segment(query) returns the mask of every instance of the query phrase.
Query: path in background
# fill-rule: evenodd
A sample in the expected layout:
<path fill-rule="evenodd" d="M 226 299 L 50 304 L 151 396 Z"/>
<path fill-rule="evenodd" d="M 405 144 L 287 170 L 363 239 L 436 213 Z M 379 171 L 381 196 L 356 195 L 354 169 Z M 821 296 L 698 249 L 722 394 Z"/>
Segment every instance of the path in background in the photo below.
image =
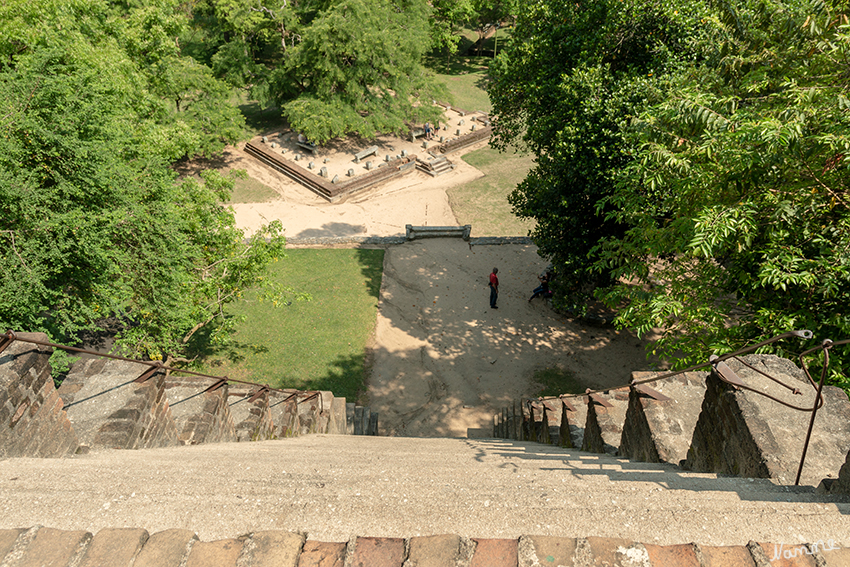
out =
<path fill-rule="evenodd" d="M 459 239 L 434 239 L 390 247 L 385 254 L 383 281 L 368 395 L 371 408 L 380 413 L 382 435 L 464 437 L 492 433 L 492 418 L 496 411 L 525 395 L 536 394 L 540 388 L 531 381 L 535 369 L 559 367 L 569 371 L 590 388 L 627 384 L 631 371 L 647 368 L 643 343 L 628 332 L 589 327 L 557 315 L 541 300 L 527 301 L 538 282 L 536 277 L 547 265 L 536 253 L 536 247 L 516 245 L 472 246 Z M 497 310 L 489 309 L 488 276 L 494 266 L 499 268 L 500 290 Z"/>

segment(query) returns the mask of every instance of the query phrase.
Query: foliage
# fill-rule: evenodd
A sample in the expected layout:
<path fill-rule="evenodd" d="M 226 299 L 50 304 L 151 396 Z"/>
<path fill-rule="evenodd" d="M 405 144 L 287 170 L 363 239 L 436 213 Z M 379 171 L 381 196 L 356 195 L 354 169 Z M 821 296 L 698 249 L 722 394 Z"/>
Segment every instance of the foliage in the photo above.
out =
<path fill-rule="evenodd" d="M 370 138 L 380 133 L 405 131 L 409 122 L 436 121 L 440 111 L 431 101 L 445 96 L 445 91 L 421 64 L 423 56 L 431 47 L 429 18 L 431 7 L 423 0 L 338 0 L 268 5 L 237 3 L 227 0 L 209 0 L 196 11 L 214 18 L 215 26 L 206 25 L 207 37 L 217 44 L 210 57 L 214 68 L 234 84 L 250 88 L 253 97 L 265 103 L 278 105 L 292 127 L 319 143 L 351 133 Z"/>
<path fill-rule="evenodd" d="M 263 283 L 263 267 L 282 254 L 283 242 L 280 225 L 269 225 L 244 244 L 242 232 L 235 228 L 232 212 L 219 205 L 228 198 L 233 182 L 213 172 L 203 175 L 203 184 L 193 179 L 177 182 L 169 164 L 179 157 L 213 152 L 229 139 L 228 126 L 240 124 L 216 97 L 225 91 L 199 64 L 184 60 L 185 78 L 207 77 L 186 90 L 179 109 L 161 97 L 169 95 L 157 73 L 158 63 L 178 56 L 163 38 L 175 29 L 166 25 L 160 35 L 154 32 L 152 12 L 126 14 L 116 22 L 106 4 L 93 0 L 80 0 L 74 3 L 12 2 L 0 7 L 0 20 L 37 26 L 0 39 L 0 51 L 8 55 L 0 68 L 0 324 L 5 328 L 45 331 L 55 340 L 72 341 L 103 318 L 118 316 L 126 325 L 120 342 L 128 352 L 155 358 L 179 358 L 193 333 L 207 325 L 215 337 L 224 337 L 230 324 L 221 311 L 224 304 L 238 298 L 244 288 Z M 168 14 L 174 7 L 162 2 L 153 14 Z"/>
<path fill-rule="evenodd" d="M 570 303 L 582 286 L 622 309 L 618 322 L 642 333 L 659 326 L 665 334 L 652 348 L 680 367 L 795 328 L 813 329 L 818 339 L 850 337 L 850 226 L 847 165 L 850 158 L 848 83 L 848 27 L 846 3 L 748 0 L 739 4 L 623 1 L 582 4 L 549 0 L 533 4 L 520 17 L 511 47 L 497 61 L 492 96 L 499 148 L 521 138 L 538 156 L 538 165 L 510 198 L 517 214 L 538 220 L 532 236 L 562 275 L 575 282 L 561 301 Z M 841 369 L 850 358 L 836 350 L 832 359 Z M 810 345 L 776 346 L 781 354 Z"/>
<path fill-rule="evenodd" d="M 655 347 L 664 356 L 684 351 L 681 364 L 703 360 L 709 352 L 723 353 L 792 329 L 811 329 L 820 340 L 850 338 L 850 114 L 848 62 L 850 43 L 847 9 L 826 4 L 754 3 L 714 14 L 721 22 L 712 41 L 702 45 L 704 63 L 687 67 L 669 78 L 668 95 L 635 118 L 627 137 L 636 150 L 633 161 L 617 175 L 617 191 L 607 199 L 611 216 L 632 226 L 623 238 L 600 243 L 600 265 L 633 283 L 612 288 L 606 295 L 609 301 L 628 300 L 629 306 L 621 315 L 620 322 L 646 332 L 650 327 L 664 327 L 664 335 Z M 850 352 L 833 352 L 833 381 L 840 382 L 839 370 L 850 363 Z M 781 354 L 803 350 L 799 343 L 776 347 Z"/>

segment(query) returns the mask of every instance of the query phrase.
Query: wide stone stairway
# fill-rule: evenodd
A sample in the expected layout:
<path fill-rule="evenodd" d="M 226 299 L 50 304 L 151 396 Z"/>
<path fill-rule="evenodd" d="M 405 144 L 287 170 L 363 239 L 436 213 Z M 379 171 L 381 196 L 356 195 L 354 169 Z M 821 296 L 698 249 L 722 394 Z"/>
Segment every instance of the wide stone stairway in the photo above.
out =
<path fill-rule="evenodd" d="M 63 558 L 54 565 L 451 565 L 624 565 L 765 565 L 775 553 L 774 542 L 803 541 L 847 546 L 850 535 L 850 504 L 822 498 L 812 488 L 779 486 L 770 481 L 684 472 L 668 465 L 631 462 L 609 456 L 506 440 L 424 439 L 311 435 L 286 440 L 138 450 L 100 450 L 68 459 L 5 459 L 0 467 L 0 566 L 41 565 L 35 556 Z M 848 549 L 818 551 L 825 565 L 849 565 Z M 786 565 L 818 565 L 816 556 L 806 556 Z M 127 557 L 124 563 L 96 563 L 108 552 L 108 557 Z"/>
<path fill-rule="evenodd" d="M 375 415 L 327 392 L 291 392 L 224 380 L 167 374 L 159 367 L 117 360 L 85 359 L 55 390 L 47 361 L 51 348 L 21 334 L 0 353 L 0 567 L 61 566 L 268 566 L 483 567 L 556 565 L 585 567 L 850 566 L 850 465 L 844 464 L 850 441 L 850 402 L 840 389 L 826 389 L 801 486 L 793 486 L 794 462 L 799 456 L 807 413 L 765 405 L 759 392 L 774 392 L 775 379 L 762 383 L 756 369 L 800 382 L 799 370 L 780 358 L 763 356 L 729 364 L 752 390 L 735 388 L 712 373 L 579 397 L 523 400 L 497 415 L 491 439 L 379 437 Z M 777 392 L 802 406 L 814 400 L 812 392 Z"/>

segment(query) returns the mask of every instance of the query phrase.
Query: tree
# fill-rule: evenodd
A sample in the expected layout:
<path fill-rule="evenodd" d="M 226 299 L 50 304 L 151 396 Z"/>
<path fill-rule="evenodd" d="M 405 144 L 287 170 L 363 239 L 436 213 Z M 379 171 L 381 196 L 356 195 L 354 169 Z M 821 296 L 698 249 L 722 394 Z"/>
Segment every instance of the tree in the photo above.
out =
<path fill-rule="evenodd" d="M 623 283 L 603 294 L 610 301 L 628 301 L 628 306 L 620 315 L 621 323 L 644 331 L 653 326 L 665 329 L 655 349 L 664 356 L 680 353 L 681 365 L 703 360 L 710 352 L 723 353 L 788 330 L 806 328 L 816 333 L 812 346 L 827 338 L 850 338 L 850 102 L 847 98 L 850 77 L 846 72 L 850 48 L 847 6 L 835 3 L 773 4 L 754 2 L 714 13 L 721 25 L 712 41 L 703 43 L 700 61 L 669 77 L 668 96 L 645 109 L 629 128 L 628 138 L 635 150 L 633 161 L 617 175 L 615 193 L 606 200 L 612 216 L 633 226 L 623 237 L 598 243 L 598 267 L 613 270 Z M 833 354 L 832 381 L 849 387 L 850 353 L 837 349 Z M 782 355 L 802 350 L 800 344 L 775 347 Z"/>
<path fill-rule="evenodd" d="M 221 31 L 217 35 L 221 43 L 211 58 L 214 66 L 232 82 L 250 88 L 251 95 L 263 103 L 278 105 L 292 127 L 319 143 L 351 133 L 370 138 L 379 133 L 406 132 L 411 122 L 436 121 L 441 112 L 432 100 L 446 98 L 447 92 L 422 65 L 422 58 L 431 48 L 429 16 L 432 8 L 423 0 L 343 0 L 291 3 L 273 8 L 262 4 L 239 4 L 224 0 L 210 0 Z"/>
<path fill-rule="evenodd" d="M 476 14 L 475 6 L 473 0 L 433 0 L 432 5 L 433 9 L 432 26 L 431 32 L 434 49 L 445 51 L 448 59 L 455 52 L 461 37 L 459 33 L 462 26 L 468 23 Z"/>
<path fill-rule="evenodd" d="M 231 324 L 221 308 L 248 287 L 264 283 L 263 267 L 284 253 L 280 225 L 274 224 L 259 231 L 245 245 L 243 232 L 235 228 L 232 212 L 222 206 L 232 182 L 215 173 L 178 182 L 170 166 L 175 159 L 213 150 L 224 139 L 215 126 L 201 132 L 185 108 L 178 110 L 156 93 L 155 79 L 137 52 L 123 48 L 131 41 L 110 34 L 123 28 L 102 15 L 109 11 L 100 1 L 86 0 L 69 7 L 61 26 L 39 24 L 39 30 L 0 44 L 1 51 L 11 55 L 0 69 L 0 311 L 0 324 L 5 328 L 44 331 L 55 340 L 71 342 L 106 317 L 119 317 L 126 327 L 118 342 L 131 354 L 174 360 L 185 354 L 187 342 L 201 326 L 211 327 L 213 336 L 223 337 Z M 6 4 L 5 9 L 30 22 L 27 10 L 45 16 L 53 2 Z"/>
<path fill-rule="evenodd" d="M 513 45 L 499 59 L 493 93 L 498 145 L 524 140 L 538 155 L 538 166 L 511 197 L 517 213 L 539 221 L 532 236 L 561 273 L 597 289 L 594 295 L 621 309 L 617 323 L 645 332 L 659 326 L 665 334 L 652 348 L 679 368 L 795 328 L 813 329 L 817 339 L 847 337 L 850 275 L 847 156 L 850 145 L 847 88 L 848 32 L 846 4 L 748 1 L 739 5 L 671 2 L 660 5 L 643 1 L 579 4 L 551 0 L 536 4 L 518 23 Z M 833 381 L 838 383 L 850 357 L 836 350 Z M 780 354 L 811 345 L 772 346 Z M 565 291 L 567 305 L 576 294 L 575 285 Z"/>
<path fill-rule="evenodd" d="M 623 136 L 628 117 L 636 114 L 653 94 L 657 76 L 674 66 L 678 58 L 688 56 L 690 37 L 700 32 L 699 11 L 688 10 L 687 20 L 673 9 L 642 2 L 603 2 L 581 3 L 552 0 L 533 3 L 520 10 L 512 42 L 491 67 L 493 80 L 489 93 L 493 103 L 494 145 L 502 150 L 513 144 L 527 147 L 537 155 L 537 165 L 509 198 L 517 215 L 538 221 L 531 234 L 542 255 L 552 260 L 559 275 L 555 286 L 560 292 L 555 301 L 567 308 L 580 307 L 595 288 L 611 282 L 611 270 L 592 270 L 595 245 L 602 239 L 620 237 L 628 225 L 627 220 L 607 216 L 609 205 L 600 201 L 614 192 L 614 173 L 631 161 L 633 149 Z"/>

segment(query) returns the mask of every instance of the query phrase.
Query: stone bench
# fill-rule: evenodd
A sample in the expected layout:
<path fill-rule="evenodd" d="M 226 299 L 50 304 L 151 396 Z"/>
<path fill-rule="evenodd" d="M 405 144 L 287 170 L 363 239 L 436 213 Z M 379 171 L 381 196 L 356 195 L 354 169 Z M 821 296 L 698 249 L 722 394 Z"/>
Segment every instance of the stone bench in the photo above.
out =
<path fill-rule="evenodd" d="M 297 142 L 297 146 L 308 151 L 312 153 L 315 153 L 317 146 L 314 144 L 307 142 Z"/>
<path fill-rule="evenodd" d="M 407 224 L 406 227 L 406 236 L 407 240 L 413 240 L 419 238 L 432 238 L 455 237 L 460 237 L 465 240 L 469 240 L 471 231 L 471 225 L 455 226 L 415 226 Z"/>
<path fill-rule="evenodd" d="M 417 138 L 425 135 L 425 133 L 424 129 L 420 128 L 415 128 L 410 131 L 411 141 L 415 141 Z"/>
<path fill-rule="evenodd" d="M 355 154 L 354 161 L 355 163 L 359 163 L 363 159 L 369 156 L 373 155 L 377 155 L 378 150 L 378 146 L 372 146 L 365 149 Z"/>

